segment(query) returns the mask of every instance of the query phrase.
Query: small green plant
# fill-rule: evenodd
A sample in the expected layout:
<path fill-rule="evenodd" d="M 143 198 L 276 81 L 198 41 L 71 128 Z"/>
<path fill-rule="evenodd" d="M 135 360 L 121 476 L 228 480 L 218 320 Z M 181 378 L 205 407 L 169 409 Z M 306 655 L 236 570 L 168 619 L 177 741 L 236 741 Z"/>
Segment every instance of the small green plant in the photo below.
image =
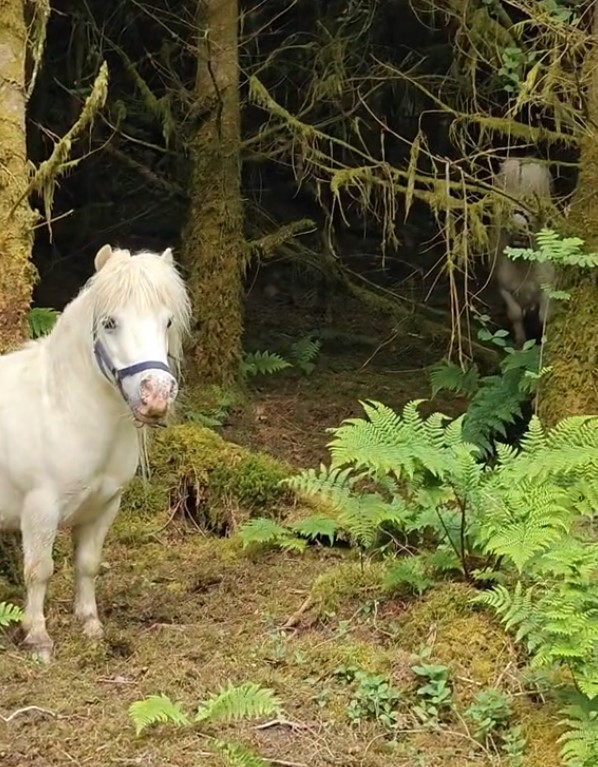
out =
<path fill-rule="evenodd" d="M 532 341 L 527 341 L 521 349 L 515 349 L 507 344 L 508 331 L 502 329 L 492 333 L 484 327 L 477 332 L 480 340 L 501 347 L 506 355 L 500 360 L 500 373 L 481 377 L 476 364 L 465 370 L 450 361 L 442 361 L 431 370 L 430 375 L 433 398 L 442 390 L 450 391 L 470 399 L 463 421 L 463 439 L 479 447 L 485 457 L 492 452 L 494 439 L 506 436 L 507 427 L 522 415 L 524 405 L 535 392 L 539 379 L 550 371 L 547 367 L 540 369 L 540 347 Z"/>
<path fill-rule="evenodd" d="M 306 337 L 294 343 L 291 348 L 289 355 L 293 365 L 305 375 L 311 375 L 316 366 L 315 360 L 319 354 L 321 349 L 321 341 L 310 337 Z"/>
<path fill-rule="evenodd" d="M 60 314 L 61 313 L 51 308 L 37 307 L 30 310 L 28 316 L 28 324 L 30 337 L 34 339 L 38 338 L 51 332 Z"/>
<path fill-rule="evenodd" d="M 355 675 L 357 687 L 348 705 L 347 714 L 352 723 L 357 724 L 366 719 L 374 720 L 389 728 L 395 726 L 397 722 L 397 713 L 396 709 L 401 697 L 400 693 L 392 687 L 384 676 L 371 674 L 364 671 L 358 671 Z"/>
<path fill-rule="evenodd" d="M 203 410 L 192 409 L 185 412 L 185 420 L 197 424 L 202 427 L 214 429 L 223 426 L 230 415 L 231 411 L 238 401 L 236 396 L 232 393 L 225 390 L 221 390 L 217 401 L 215 405 L 209 409 Z"/>
<path fill-rule="evenodd" d="M 598 706 L 583 700 L 581 704 L 575 703 L 564 708 L 562 712 L 566 718 L 562 723 L 566 725 L 569 730 L 559 739 L 563 744 L 562 753 L 566 764 L 572 767 L 594 767 L 598 762 Z"/>
<path fill-rule="evenodd" d="M 354 690 L 347 708 L 347 716 L 354 725 L 366 720 L 375 721 L 387 728 L 396 727 L 398 720 L 397 707 L 402 697 L 400 691 L 392 687 L 387 678 L 382 675 L 375 674 L 350 666 L 340 666 L 335 670 L 334 674 L 337 679 L 345 683 L 354 685 Z"/>
<path fill-rule="evenodd" d="M 4 602 L 0 602 L 0 627 L 6 628 L 13 623 L 17 623 L 23 618 L 23 613 L 21 609 L 10 603 Z"/>
<path fill-rule="evenodd" d="M 295 342 L 291 346 L 287 359 L 278 353 L 266 351 L 246 352 L 243 356 L 241 363 L 241 374 L 245 379 L 259 375 L 271 375 L 293 367 L 305 375 L 311 374 L 315 368 L 315 360 L 321 349 L 321 341 L 308 336 Z"/>
<path fill-rule="evenodd" d="M 446 665 L 441 664 L 421 663 L 412 667 L 413 673 L 427 681 L 416 690 L 419 700 L 413 710 L 424 725 L 439 726 L 444 715 L 452 708 L 452 690 L 449 677 L 451 672 Z"/>
<path fill-rule="evenodd" d="M 512 714 L 510 703 L 508 698 L 504 692 L 494 689 L 482 689 L 476 695 L 473 702 L 464 712 L 465 719 L 470 721 L 473 727 L 473 734 L 476 739 L 483 743 L 487 742 L 489 738 L 502 734 L 507 725 Z"/>
<path fill-rule="evenodd" d="M 509 728 L 502 734 L 501 751 L 507 759 L 508 767 L 524 767 L 524 759 L 527 742 L 520 725 Z"/>
<path fill-rule="evenodd" d="M 200 704 L 195 715 L 190 719 L 180 705 L 164 695 L 153 695 L 133 703 L 129 708 L 129 715 L 139 736 L 147 727 L 160 723 L 169 723 L 179 726 L 201 726 L 208 724 L 227 723 L 266 716 L 275 716 L 280 714 L 281 704 L 273 692 L 254 683 L 249 682 L 236 686 L 229 682 Z M 264 767 L 268 763 L 240 744 L 233 741 L 223 740 L 206 733 L 202 733 L 214 750 L 232 767 Z"/>
<path fill-rule="evenodd" d="M 241 372 L 244 378 L 253 377 L 259 375 L 271 375 L 280 372 L 285 369 L 292 367 L 292 364 L 277 353 L 266 351 L 246 352 L 241 362 Z"/>

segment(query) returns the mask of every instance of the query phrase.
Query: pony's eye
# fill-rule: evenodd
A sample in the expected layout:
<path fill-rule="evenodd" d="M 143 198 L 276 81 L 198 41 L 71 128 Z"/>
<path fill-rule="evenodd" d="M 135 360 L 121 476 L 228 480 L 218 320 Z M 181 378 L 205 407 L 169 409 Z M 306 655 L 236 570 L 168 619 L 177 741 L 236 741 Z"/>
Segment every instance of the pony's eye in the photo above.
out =
<path fill-rule="evenodd" d="M 172 326 L 173 322 L 173 317 L 169 318 L 167 324 L 167 328 L 170 328 Z"/>
<path fill-rule="evenodd" d="M 102 319 L 102 325 L 105 330 L 109 331 L 113 331 L 117 328 L 117 323 L 114 317 L 109 316 Z"/>

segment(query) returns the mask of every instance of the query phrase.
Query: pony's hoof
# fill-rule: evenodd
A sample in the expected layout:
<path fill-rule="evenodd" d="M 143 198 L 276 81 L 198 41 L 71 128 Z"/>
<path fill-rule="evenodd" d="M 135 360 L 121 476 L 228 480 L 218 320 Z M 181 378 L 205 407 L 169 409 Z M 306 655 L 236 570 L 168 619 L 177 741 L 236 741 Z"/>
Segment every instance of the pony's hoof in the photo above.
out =
<path fill-rule="evenodd" d="M 86 637 L 90 639 L 98 640 L 102 639 L 104 635 L 104 631 L 101 622 L 97 619 L 88 619 L 84 624 L 83 628 L 83 632 Z"/>
<path fill-rule="evenodd" d="M 24 641 L 24 645 L 29 652 L 40 660 L 43 664 L 49 664 L 51 661 L 53 653 L 53 642 L 47 634 L 42 635 L 27 635 Z"/>

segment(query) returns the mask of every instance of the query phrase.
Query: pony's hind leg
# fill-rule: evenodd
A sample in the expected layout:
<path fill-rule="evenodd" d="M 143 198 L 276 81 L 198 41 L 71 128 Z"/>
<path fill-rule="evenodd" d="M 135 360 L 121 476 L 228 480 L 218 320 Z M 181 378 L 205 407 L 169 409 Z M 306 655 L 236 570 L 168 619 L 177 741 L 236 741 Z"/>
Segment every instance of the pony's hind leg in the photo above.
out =
<path fill-rule="evenodd" d="M 120 507 L 121 492 L 111 499 L 101 514 L 91 521 L 73 528 L 72 534 L 75 550 L 75 615 L 82 622 L 84 634 L 91 638 L 102 638 L 103 630 L 98 614 L 95 590 L 95 579 L 99 570 L 104 542 L 108 531 Z"/>
<path fill-rule="evenodd" d="M 49 662 L 52 654 L 53 643 L 47 632 L 44 606 L 47 587 L 54 570 L 52 557 L 58 522 L 58 511 L 55 499 L 52 495 L 42 491 L 34 491 L 25 498 L 21 522 L 22 542 L 24 562 L 24 578 L 27 590 L 27 600 L 22 623 L 26 632 L 25 643 L 31 650 L 38 654 L 43 661 Z"/>
<path fill-rule="evenodd" d="M 526 338 L 525 333 L 523 311 L 520 305 L 508 290 L 501 288 L 500 293 L 506 305 L 507 313 L 508 318 L 512 325 L 515 344 L 517 347 L 521 348 L 525 342 Z"/>

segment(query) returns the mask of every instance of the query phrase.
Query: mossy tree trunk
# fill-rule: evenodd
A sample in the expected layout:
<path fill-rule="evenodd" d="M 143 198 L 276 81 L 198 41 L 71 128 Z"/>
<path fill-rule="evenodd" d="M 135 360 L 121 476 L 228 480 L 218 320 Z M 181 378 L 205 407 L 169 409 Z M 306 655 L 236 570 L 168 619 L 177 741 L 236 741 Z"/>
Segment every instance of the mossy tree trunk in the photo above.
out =
<path fill-rule="evenodd" d="M 552 371 L 542 384 L 539 395 L 539 415 L 545 425 L 552 426 L 563 417 L 587 414 L 598 414 L 598 387 L 596 383 L 596 371 L 598 367 L 598 275 L 571 271 L 565 275 L 562 287 L 570 293 L 569 301 L 556 307 L 548 329 L 545 361 L 552 366 Z M 580 172 L 568 219 L 569 234 L 582 237 L 587 251 L 598 252 L 598 148 L 598 1 L 594 5 L 593 33 L 594 43 L 585 66 L 587 89 L 587 127 L 582 141 L 579 164 Z"/>
<path fill-rule="evenodd" d="M 231 387 L 238 384 L 243 318 L 243 210 L 241 196 L 240 161 L 240 115 L 238 37 L 238 0 L 198 0 L 198 63 L 196 81 L 196 113 L 198 123 L 189 145 L 191 165 L 190 210 L 184 238 L 183 253 L 194 308 L 195 332 L 191 357 L 192 375 L 199 382 Z"/>
<path fill-rule="evenodd" d="M 0 5 L 0 353 L 4 353 L 22 342 L 27 337 L 27 316 L 31 299 L 35 272 L 30 261 L 33 241 L 34 215 L 28 203 L 29 174 L 27 156 L 26 127 L 26 57 L 28 32 L 24 14 L 24 0 L 1 0 Z"/>

